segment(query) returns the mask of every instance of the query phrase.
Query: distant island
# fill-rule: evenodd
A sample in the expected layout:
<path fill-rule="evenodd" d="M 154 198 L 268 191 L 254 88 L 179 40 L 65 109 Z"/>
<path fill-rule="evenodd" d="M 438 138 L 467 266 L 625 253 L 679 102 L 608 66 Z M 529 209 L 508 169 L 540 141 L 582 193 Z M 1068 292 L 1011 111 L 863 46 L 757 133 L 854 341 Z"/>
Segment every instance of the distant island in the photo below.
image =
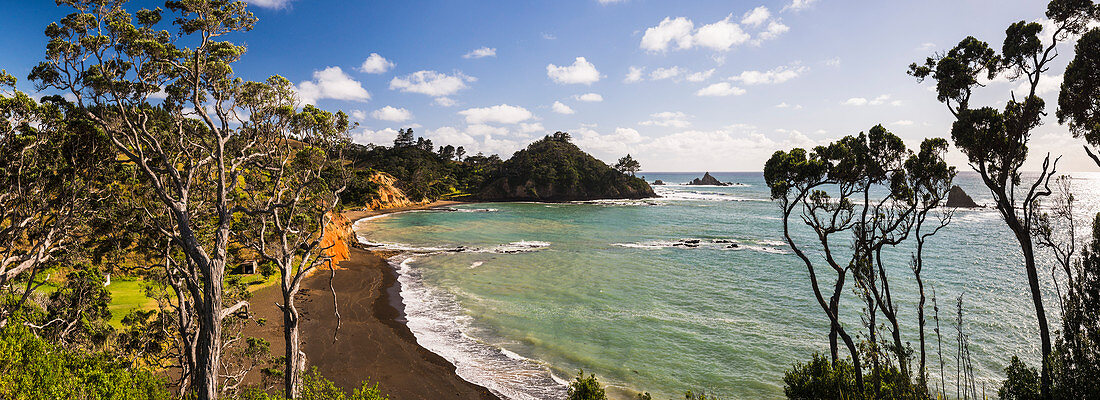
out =
<path fill-rule="evenodd" d="M 698 185 L 721 186 L 730 186 L 730 183 L 724 183 L 715 178 L 706 171 L 702 178 L 697 178 L 688 183 L 688 185 Z"/>

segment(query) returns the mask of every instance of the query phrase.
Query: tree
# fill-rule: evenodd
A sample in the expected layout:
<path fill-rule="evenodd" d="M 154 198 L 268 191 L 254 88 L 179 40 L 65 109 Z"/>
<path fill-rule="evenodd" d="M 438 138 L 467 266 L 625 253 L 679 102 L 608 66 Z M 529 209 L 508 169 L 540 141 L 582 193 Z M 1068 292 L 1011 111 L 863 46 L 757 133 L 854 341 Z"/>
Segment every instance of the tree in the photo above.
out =
<path fill-rule="evenodd" d="M 184 359 L 181 384 L 201 400 L 219 398 L 223 320 L 243 305 L 226 306 L 223 286 L 229 254 L 231 228 L 239 209 L 235 208 L 236 186 L 260 139 L 242 130 L 243 111 L 240 95 L 244 83 L 233 75 L 232 65 L 244 54 L 246 48 L 221 39 L 227 35 L 250 30 L 256 20 L 243 3 L 224 0 L 194 0 L 166 1 L 165 6 L 177 15 L 173 22 L 178 33 L 155 29 L 162 20 L 162 9 L 142 9 L 132 15 L 122 7 L 122 0 L 59 0 L 76 10 L 45 29 L 48 40 L 45 60 L 32 69 L 31 76 L 39 90 L 56 90 L 73 95 L 83 117 L 107 136 L 122 162 L 133 164 L 148 191 L 144 211 L 165 246 L 165 268 L 172 287 L 177 294 Z M 158 106 L 150 105 L 150 95 L 164 90 L 167 95 Z M 170 256 L 182 253 L 180 260 Z"/>
<path fill-rule="evenodd" d="M 883 259 L 883 248 L 900 246 L 914 231 L 919 232 L 928 215 L 946 196 L 955 171 L 942 160 L 948 146 L 944 139 L 926 139 L 917 154 L 907 151 L 902 140 L 879 125 L 857 136 L 848 136 L 826 146 L 819 146 L 809 154 L 803 149 L 775 152 L 765 166 L 764 174 L 772 196 L 780 204 L 786 241 L 808 270 L 814 295 L 830 322 L 830 349 L 832 362 L 839 362 L 837 337 L 842 339 L 850 354 L 857 387 L 863 388 L 861 353 L 845 325 L 841 322 L 839 308 L 847 277 L 851 272 L 857 291 L 866 307 L 873 380 L 873 393 L 877 395 L 882 381 L 879 362 L 876 318 L 880 313 L 888 320 L 893 343 L 888 349 L 896 358 L 900 376 L 910 379 L 908 354 L 901 340 L 898 306 L 894 301 Z M 797 208 L 801 210 L 800 218 L 814 234 L 817 244 L 796 242 L 789 225 Z M 831 295 L 826 300 L 816 272 L 821 262 L 836 274 Z M 836 244 L 836 234 L 851 234 L 850 244 Z M 816 263 L 806 251 L 819 249 L 823 258 Z M 914 259 L 922 258 L 923 241 L 919 241 Z M 850 260 L 839 259 L 843 249 L 851 249 Z M 939 229 L 916 236 L 926 238 Z M 919 266 L 913 271 L 919 277 Z"/>
<path fill-rule="evenodd" d="M 414 134 L 412 128 L 403 128 L 398 130 L 398 134 L 394 141 L 394 148 L 411 147 L 415 145 Z"/>
<path fill-rule="evenodd" d="M 593 374 L 589 374 L 586 378 L 581 370 L 576 377 L 574 381 L 570 383 L 567 393 L 567 400 L 606 400 L 607 397 L 604 389 Z"/>
<path fill-rule="evenodd" d="M 450 145 L 440 146 L 438 153 L 444 161 L 450 161 L 454 159 L 456 150 L 454 146 Z"/>
<path fill-rule="evenodd" d="M 39 274 L 74 244 L 74 230 L 88 219 L 90 206 L 97 198 L 97 184 L 106 159 L 110 159 L 109 145 L 79 114 L 69 103 L 58 96 L 46 96 L 40 104 L 15 88 L 16 78 L 0 70 L 0 187 L 6 188 L 0 193 L 0 293 L 9 292 L 13 298 L 0 308 L 0 328 L 6 324 L 13 311 L 19 308 L 46 280 L 40 280 Z"/>
<path fill-rule="evenodd" d="M 285 351 L 284 393 L 287 398 L 298 398 L 306 359 L 300 349 L 299 323 L 300 317 L 295 301 L 302 280 L 317 268 L 327 265 L 331 269 L 331 258 L 327 252 L 334 244 L 331 220 L 347 181 L 343 166 L 342 147 L 351 140 L 346 136 L 350 126 L 347 116 L 341 112 L 333 114 L 307 104 L 299 113 L 295 93 L 290 81 L 276 75 L 263 83 L 246 83 L 240 96 L 247 107 L 249 118 L 242 128 L 242 133 L 259 139 L 255 144 L 257 151 L 247 166 L 242 189 L 247 193 L 240 206 L 244 212 L 252 217 L 251 229 L 244 230 L 245 241 L 263 258 L 277 267 L 281 278 L 282 304 Z"/>
<path fill-rule="evenodd" d="M 466 151 L 463 146 L 459 146 L 455 151 L 455 159 L 458 161 L 463 161 L 465 158 Z"/>
<path fill-rule="evenodd" d="M 1094 28 L 1082 36 L 1075 46 L 1075 57 L 1067 66 L 1058 100 L 1057 118 L 1060 124 L 1067 124 L 1075 137 L 1084 137 L 1089 145 L 1100 146 L 1100 104 L 1096 100 L 1100 95 L 1100 28 Z M 1098 166 L 1100 166 L 1100 158 L 1086 145 L 1085 150 Z"/>
<path fill-rule="evenodd" d="M 1039 200 L 1051 194 L 1050 181 L 1055 174 L 1058 159 L 1046 154 L 1039 177 L 1024 184 L 1020 171 L 1027 157 L 1027 146 L 1031 133 L 1041 122 L 1045 103 L 1037 94 L 1038 87 L 1056 54 L 1057 45 L 1072 35 L 1082 33 L 1089 22 L 1097 17 L 1096 7 L 1090 0 L 1054 0 L 1049 3 L 1046 14 L 1055 24 L 1049 43 L 1043 43 L 1039 36 L 1043 29 L 1041 24 L 1022 21 L 1009 25 L 1000 55 L 987 44 L 973 37 L 967 37 L 946 53 L 932 56 L 923 63 L 910 65 L 908 73 L 921 81 L 931 77 L 936 83 L 937 100 L 945 104 L 955 118 L 951 131 L 953 141 L 967 157 L 972 168 L 979 173 L 994 199 L 997 209 L 1019 243 L 1040 333 L 1043 367 L 1041 371 L 1041 390 L 1043 398 L 1050 398 L 1050 365 L 1051 343 L 1050 332 L 1040 286 L 1031 231 Z M 1002 110 L 988 106 L 971 109 L 970 102 L 974 89 L 981 86 L 979 77 L 992 78 L 1005 75 L 1011 81 L 1024 80 L 1022 99 L 1017 99 L 1015 93 Z"/>
<path fill-rule="evenodd" d="M 641 169 L 640 164 L 628 154 L 624 157 L 619 159 L 614 167 L 617 170 L 622 173 L 628 173 L 632 176 Z"/>

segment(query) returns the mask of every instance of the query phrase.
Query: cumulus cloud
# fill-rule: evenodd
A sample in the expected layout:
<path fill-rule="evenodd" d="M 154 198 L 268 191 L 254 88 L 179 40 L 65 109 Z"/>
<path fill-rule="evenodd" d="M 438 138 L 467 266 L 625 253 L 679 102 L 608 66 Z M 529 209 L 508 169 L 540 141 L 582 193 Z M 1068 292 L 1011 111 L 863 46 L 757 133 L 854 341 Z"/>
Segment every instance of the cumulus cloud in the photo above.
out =
<path fill-rule="evenodd" d="M 785 82 L 795 78 L 808 71 L 809 67 L 794 64 L 787 66 L 780 66 L 767 71 L 743 71 L 741 74 L 728 78 L 733 81 L 739 81 L 746 85 L 776 84 Z"/>
<path fill-rule="evenodd" d="M 458 112 L 458 114 L 463 115 L 468 124 L 481 124 L 490 123 L 515 124 L 533 118 L 532 113 L 523 107 L 502 104 L 494 106 L 482 108 L 472 108 Z"/>
<path fill-rule="evenodd" d="M 893 122 L 892 125 L 903 126 L 910 126 L 914 124 L 914 121 L 908 120 L 900 120 Z"/>
<path fill-rule="evenodd" d="M 781 11 L 791 11 L 796 12 L 804 10 L 810 7 L 817 0 L 793 0 L 790 4 L 784 7 Z"/>
<path fill-rule="evenodd" d="M 250 4 L 259 7 L 263 8 L 276 9 L 283 9 L 289 6 L 293 0 L 245 0 Z"/>
<path fill-rule="evenodd" d="M 603 100 L 602 95 L 595 93 L 587 93 L 583 94 L 574 96 L 575 99 L 579 101 L 590 102 L 602 102 Z"/>
<path fill-rule="evenodd" d="M 769 40 L 774 39 L 790 30 L 789 27 L 778 20 L 771 20 L 768 24 L 765 30 L 758 35 L 761 40 Z M 761 41 L 758 41 L 753 44 L 759 45 Z"/>
<path fill-rule="evenodd" d="M 559 101 L 555 101 L 552 106 L 552 111 L 559 114 L 563 114 L 567 115 L 569 114 L 573 114 L 576 112 L 572 108 L 564 104 Z"/>
<path fill-rule="evenodd" d="M 320 71 L 314 71 L 312 81 L 305 81 L 298 84 L 297 89 L 302 101 L 308 104 L 312 104 L 321 99 L 329 99 L 355 101 L 367 101 L 372 97 L 369 93 L 360 83 L 344 73 L 340 67 L 333 66 Z"/>
<path fill-rule="evenodd" d="M 463 58 L 470 59 L 475 59 L 487 57 L 496 57 L 496 48 L 482 47 L 481 48 L 473 50 L 463 56 Z"/>
<path fill-rule="evenodd" d="M 353 120 L 360 121 L 360 122 L 364 121 L 367 117 L 367 113 L 361 110 L 353 110 L 350 114 Z"/>
<path fill-rule="evenodd" d="M 704 71 L 696 72 L 688 75 L 685 79 L 691 82 L 702 82 L 710 78 L 714 74 L 716 70 L 714 68 Z"/>
<path fill-rule="evenodd" d="M 760 6 L 745 13 L 741 19 L 741 23 L 747 26 L 752 26 L 754 27 L 759 26 L 765 22 L 771 17 L 771 13 L 766 6 Z"/>
<path fill-rule="evenodd" d="M 543 132 L 546 130 L 541 123 L 521 123 L 520 126 L 519 131 L 523 133 Z"/>
<path fill-rule="evenodd" d="M 697 45 L 715 50 L 722 51 L 728 50 L 734 46 L 747 42 L 750 38 L 749 34 L 745 33 L 737 24 L 731 22 L 732 13 L 724 19 L 720 21 L 700 27 L 694 36 L 694 41 Z"/>
<path fill-rule="evenodd" d="M 393 68 L 396 64 L 376 53 L 371 53 L 365 61 L 360 65 L 360 71 L 367 73 L 376 74 L 384 73 Z"/>
<path fill-rule="evenodd" d="M 678 49 L 687 49 L 692 47 L 692 32 L 694 28 L 694 23 L 686 18 L 680 17 L 674 19 L 667 17 L 655 27 L 647 28 L 641 41 L 640 47 L 648 51 L 657 52 L 662 52 L 667 50 L 674 43 Z"/>
<path fill-rule="evenodd" d="M 379 120 L 395 122 L 403 122 L 412 118 L 411 112 L 404 108 L 397 108 L 390 106 L 386 106 L 376 110 L 371 113 L 372 117 Z"/>
<path fill-rule="evenodd" d="M 799 110 L 803 108 L 801 105 L 792 105 L 785 102 L 781 102 L 774 107 L 779 108 L 788 108 L 796 110 Z"/>
<path fill-rule="evenodd" d="M 351 134 L 351 138 L 354 143 L 366 145 L 366 144 L 385 145 L 393 142 L 398 132 L 394 129 L 390 128 L 379 130 L 372 130 L 368 128 L 365 128 Z"/>
<path fill-rule="evenodd" d="M 678 128 L 686 128 L 692 124 L 688 121 L 687 122 L 688 115 L 682 112 L 661 112 L 659 113 L 651 114 L 652 119 L 638 123 L 639 125 L 646 126 L 654 126 Z"/>
<path fill-rule="evenodd" d="M 585 57 L 576 57 L 575 61 L 572 65 L 566 66 L 558 66 L 554 64 L 548 64 L 546 68 L 548 77 L 555 82 L 561 84 L 584 84 L 589 85 L 600 80 L 600 74 L 593 64 L 587 61 Z"/>
<path fill-rule="evenodd" d="M 434 97 L 442 97 L 452 95 L 459 91 L 468 87 L 466 83 L 476 81 L 476 78 L 470 77 L 458 72 L 453 75 L 449 75 L 435 71 L 423 70 L 401 77 L 396 77 L 391 80 L 390 85 L 390 90 L 399 90 L 403 92 L 423 94 Z"/>
<path fill-rule="evenodd" d="M 697 91 L 695 96 L 714 97 L 722 97 L 734 95 L 741 95 L 747 92 L 743 89 L 732 85 L 728 82 L 722 82 L 718 83 L 715 83 Z"/>
<path fill-rule="evenodd" d="M 680 75 L 686 71 L 677 66 L 674 66 L 670 68 L 659 68 L 655 70 L 650 73 L 650 78 L 653 80 L 661 80 L 665 79 L 674 78 Z"/>
<path fill-rule="evenodd" d="M 444 107 L 454 107 L 457 103 L 456 101 L 448 97 L 438 97 L 433 100 L 434 104 Z"/>
<path fill-rule="evenodd" d="M 869 105 L 874 106 L 888 104 L 894 106 L 899 106 L 903 104 L 901 100 L 891 100 L 892 95 L 884 94 L 869 100 L 863 97 L 856 97 L 850 98 L 841 104 L 852 106 L 864 106 Z"/>
<path fill-rule="evenodd" d="M 637 67 L 631 66 L 625 78 L 624 79 L 624 83 L 631 83 L 638 82 L 642 80 L 643 73 L 644 71 L 644 67 Z"/>

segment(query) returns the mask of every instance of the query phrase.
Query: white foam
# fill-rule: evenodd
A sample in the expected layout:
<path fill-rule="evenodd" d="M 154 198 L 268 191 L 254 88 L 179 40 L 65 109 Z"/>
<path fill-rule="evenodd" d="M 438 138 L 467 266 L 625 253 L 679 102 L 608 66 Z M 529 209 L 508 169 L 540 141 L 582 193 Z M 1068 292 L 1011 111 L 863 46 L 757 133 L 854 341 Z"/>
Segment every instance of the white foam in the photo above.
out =
<path fill-rule="evenodd" d="M 469 269 L 473 269 L 478 267 L 484 264 L 484 261 L 474 261 L 469 267 Z"/>
<path fill-rule="evenodd" d="M 441 356 L 455 365 L 457 374 L 464 379 L 487 388 L 495 394 L 506 399 L 530 400 L 563 398 L 566 393 L 566 384 L 550 372 L 547 366 L 503 348 L 491 345 L 467 335 L 471 321 L 458 304 L 455 295 L 442 289 L 432 287 L 424 283 L 421 272 L 413 264 L 414 257 L 398 256 L 391 259 L 391 263 L 398 271 L 401 290 L 408 326 L 421 346 Z"/>
<path fill-rule="evenodd" d="M 661 200 L 676 201 L 729 201 L 740 202 L 744 201 L 759 202 L 771 202 L 767 199 L 763 199 L 749 198 L 738 196 L 728 193 L 688 190 L 657 189 L 656 193 L 661 196 Z"/>

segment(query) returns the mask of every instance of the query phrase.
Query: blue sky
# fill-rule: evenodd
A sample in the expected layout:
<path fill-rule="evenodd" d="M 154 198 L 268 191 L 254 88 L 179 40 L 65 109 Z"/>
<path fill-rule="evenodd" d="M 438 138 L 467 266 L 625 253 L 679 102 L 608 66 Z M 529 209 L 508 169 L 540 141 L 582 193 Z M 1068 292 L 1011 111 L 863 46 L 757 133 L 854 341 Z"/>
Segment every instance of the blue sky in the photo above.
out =
<path fill-rule="evenodd" d="M 276 73 L 295 82 L 303 98 L 328 109 L 348 111 L 360 125 L 353 137 L 360 143 L 390 144 L 397 128 L 409 127 L 438 144 L 464 145 L 470 152 L 498 153 L 505 157 L 542 135 L 560 130 L 572 133 L 578 145 L 607 162 L 631 152 L 648 171 L 755 171 L 775 150 L 816 145 L 882 123 L 914 147 L 924 137 L 949 135 L 950 115 L 925 84 L 919 84 L 905 74 L 906 66 L 971 34 L 999 48 L 1005 27 L 1017 20 L 1042 20 L 1046 2 L 1034 0 L 843 1 L 839 0 L 722 1 L 593 0 L 531 1 L 370 1 L 254 0 L 252 8 L 259 20 L 254 30 L 233 39 L 248 44 L 248 52 L 235 69 L 245 79 L 259 80 Z M 48 0 L 11 2 L 0 28 L 0 67 L 23 79 L 44 53 L 43 27 L 70 12 Z M 1062 171 L 1095 169 L 1075 140 L 1050 117 L 1033 137 L 1031 169 L 1045 151 L 1064 155 Z M 1045 99 L 1055 105 L 1061 71 L 1072 56 L 1072 46 L 1065 46 L 1050 73 Z M 1001 105 L 1016 84 L 1001 80 L 991 83 L 976 100 Z M 133 1 L 129 9 L 161 5 L 156 1 Z M 950 160 L 965 170 L 965 157 L 954 151 Z M 33 85 L 23 80 L 19 88 L 33 92 Z"/>

